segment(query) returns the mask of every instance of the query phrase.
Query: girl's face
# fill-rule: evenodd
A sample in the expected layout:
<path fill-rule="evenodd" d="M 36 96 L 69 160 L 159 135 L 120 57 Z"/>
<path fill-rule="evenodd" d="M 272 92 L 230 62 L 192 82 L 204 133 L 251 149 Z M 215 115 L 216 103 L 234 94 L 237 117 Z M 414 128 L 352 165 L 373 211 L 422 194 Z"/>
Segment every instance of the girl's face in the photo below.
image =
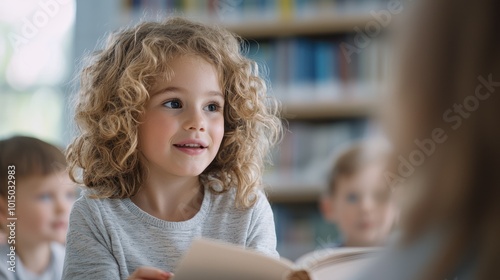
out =
<path fill-rule="evenodd" d="M 173 59 L 170 64 L 173 74 L 170 80 L 159 80 L 150 92 L 150 99 L 146 105 L 145 113 L 142 119 L 143 123 L 139 127 L 139 148 L 142 153 L 144 164 L 148 167 L 150 176 L 169 177 L 191 177 L 200 175 L 214 159 L 219 149 L 224 133 L 224 118 L 223 114 L 224 98 L 220 85 L 217 71 L 212 65 L 200 57 L 189 55 L 184 55 Z"/>

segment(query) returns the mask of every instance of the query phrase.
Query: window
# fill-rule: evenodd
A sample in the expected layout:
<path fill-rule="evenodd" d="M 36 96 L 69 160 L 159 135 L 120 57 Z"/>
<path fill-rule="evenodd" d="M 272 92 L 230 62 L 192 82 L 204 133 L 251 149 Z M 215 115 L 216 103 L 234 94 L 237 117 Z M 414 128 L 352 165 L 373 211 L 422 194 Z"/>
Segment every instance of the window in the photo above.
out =
<path fill-rule="evenodd" d="M 8 0 L 0 2 L 0 34 L 0 139 L 17 134 L 31 135 L 56 144 L 63 144 L 68 136 L 65 114 L 69 98 L 68 85 L 73 70 L 71 53 L 73 29 L 75 18 L 76 4 L 74 0 Z"/>

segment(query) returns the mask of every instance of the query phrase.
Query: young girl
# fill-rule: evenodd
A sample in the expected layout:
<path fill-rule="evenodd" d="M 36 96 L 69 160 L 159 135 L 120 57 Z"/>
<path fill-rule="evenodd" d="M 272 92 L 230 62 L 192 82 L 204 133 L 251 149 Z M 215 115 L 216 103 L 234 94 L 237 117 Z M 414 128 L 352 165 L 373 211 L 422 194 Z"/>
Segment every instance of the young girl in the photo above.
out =
<path fill-rule="evenodd" d="M 57 147 L 35 138 L 23 136 L 16 136 L 6 139 L 0 140 L 0 168 L 6 173 L 0 182 L 0 211 L 1 231 L 5 232 L 7 236 L 6 244 L 0 245 L 0 279 L 11 280 L 27 280 L 31 279 L 50 280 L 57 280 L 61 279 L 65 251 L 64 244 L 68 226 L 70 209 L 74 201 L 76 186 L 69 178 L 66 168 L 66 160 L 63 153 Z"/>
<path fill-rule="evenodd" d="M 71 214 L 64 271 L 64 279 L 168 279 L 175 270 L 176 264 L 194 238 L 202 236 L 241 245 L 271 256 L 277 256 L 274 223 L 271 208 L 263 193 L 259 190 L 264 159 L 270 146 L 277 141 L 281 130 L 276 103 L 267 97 L 265 85 L 250 61 L 242 56 L 237 38 L 227 31 L 178 18 L 173 18 L 161 23 L 144 23 L 115 35 L 82 72 L 81 89 L 76 109 L 76 119 L 82 133 L 69 147 L 68 158 L 73 177 L 78 168 L 82 168 L 82 181 L 86 188 L 83 197 L 76 202 Z"/>

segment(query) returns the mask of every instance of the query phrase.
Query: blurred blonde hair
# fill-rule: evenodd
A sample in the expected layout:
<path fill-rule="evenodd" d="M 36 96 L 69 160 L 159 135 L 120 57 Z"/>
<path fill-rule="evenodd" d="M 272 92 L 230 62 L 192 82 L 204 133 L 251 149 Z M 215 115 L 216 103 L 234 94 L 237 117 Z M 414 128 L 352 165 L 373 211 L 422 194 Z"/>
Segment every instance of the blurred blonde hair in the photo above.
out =
<path fill-rule="evenodd" d="M 225 134 L 219 150 L 214 160 L 199 177 L 202 185 L 208 185 L 213 192 L 222 193 L 236 186 L 236 202 L 238 206 L 250 207 L 255 201 L 254 191 L 260 187 L 264 161 L 268 155 L 269 148 L 280 139 L 282 128 L 281 121 L 278 116 L 278 102 L 267 96 L 265 83 L 259 76 L 256 64 L 242 55 L 239 38 L 223 29 L 198 23 L 182 18 L 174 17 L 161 22 L 143 22 L 132 28 L 121 31 L 110 37 L 104 49 L 94 54 L 81 74 L 81 86 L 75 110 L 75 119 L 81 133 L 69 146 L 67 156 L 72 178 L 75 182 L 82 183 L 91 190 L 95 198 L 127 198 L 137 193 L 149 172 L 140 161 L 138 146 L 138 127 L 147 102 L 150 97 L 149 91 L 158 79 L 168 79 L 173 74 L 168 63 L 175 57 L 182 55 L 194 55 L 204 58 L 217 69 L 225 98 L 224 113 Z M 82 181 L 76 179 L 78 168 L 82 168 Z M 213 188 L 217 185 L 222 186 L 222 190 Z"/>
<path fill-rule="evenodd" d="M 425 279 L 445 279 L 465 261 L 474 261 L 477 269 L 476 279 L 500 279 L 498 264 L 500 248 L 500 204 L 498 200 L 500 196 L 500 131 L 497 124 L 500 119 L 500 87 L 495 87 L 494 92 L 483 86 L 480 90 L 483 97 L 490 91 L 486 100 L 480 100 L 477 109 L 463 114 L 455 113 L 461 118 L 461 122 L 457 119 L 450 125 L 449 111 L 475 97 L 480 83 L 479 76 L 486 80 L 490 77 L 496 82 L 500 81 L 500 21 L 498 17 L 500 2 L 492 0 L 464 1 L 445 0 L 441 1 L 424 0 L 414 3 L 417 7 L 409 29 L 404 30 L 403 56 L 399 63 L 401 76 L 396 87 L 396 104 L 402 108 L 401 122 L 406 124 L 406 137 L 398 139 L 420 139 L 429 138 L 433 129 L 441 128 L 446 132 L 447 140 L 441 144 L 436 143 L 436 151 L 425 159 L 425 164 L 416 169 L 415 182 L 411 188 L 418 189 L 419 196 L 402 220 L 404 243 L 409 245 L 432 228 L 444 230 L 445 234 L 442 245 L 425 274 Z M 405 156 L 417 149 L 413 142 L 396 140 L 396 154 Z"/>

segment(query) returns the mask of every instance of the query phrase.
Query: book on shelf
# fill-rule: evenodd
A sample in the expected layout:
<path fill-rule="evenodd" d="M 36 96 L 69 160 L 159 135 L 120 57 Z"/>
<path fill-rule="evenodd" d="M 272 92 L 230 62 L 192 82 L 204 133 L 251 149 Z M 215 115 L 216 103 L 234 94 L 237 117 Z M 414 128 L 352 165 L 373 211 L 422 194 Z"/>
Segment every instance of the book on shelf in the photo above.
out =
<path fill-rule="evenodd" d="M 333 157 L 339 148 L 365 136 L 370 124 L 365 120 L 361 119 L 359 120 L 354 120 L 320 123 L 315 123 L 295 121 L 290 123 L 281 143 L 279 148 L 272 150 L 272 165 L 267 166 L 264 178 L 265 183 L 271 186 L 272 189 L 278 189 L 287 186 L 295 185 L 300 186 L 317 185 L 322 186 L 327 179 Z"/>
<path fill-rule="evenodd" d="M 210 0 L 206 1 L 196 0 L 122 0 L 123 5 L 126 9 L 134 11 L 158 11 L 179 12 L 191 17 L 207 18 L 223 22 L 231 22 L 273 20 L 287 21 L 295 19 L 308 18 L 313 18 L 323 14 L 344 13 L 357 14 L 384 7 L 383 4 L 388 0 L 360 0 L 356 1 L 342 0 L 263 0 L 252 1 L 236 0 Z"/>
<path fill-rule="evenodd" d="M 258 63 L 261 74 L 268 80 L 270 93 L 279 99 L 287 102 L 302 101 L 341 101 L 351 99 L 368 99 L 374 97 L 377 92 L 380 81 L 378 68 L 380 47 L 379 42 L 372 42 L 364 49 L 357 52 L 348 52 L 341 45 L 345 43 L 351 43 L 353 35 L 333 35 L 335 36 L 311 37 L 301 36 L 290 38 L 266 39 L 258 41 L 252 40 L 246 42 L 247 56 Z"/>
<path fill-rule="evenodd" d="M 181 260 L 175 272 L 174 280 L 185 280 L 210 279 L 227 280 L 231 279 L 248 280 L 262 279 L 271 280 L 320 280 L 327 279 L 331 280 L 340 279 L 355 275 L 361 269 L 375 259 L 381 252 L 381 248 L 344 248 L 319 251 L 306 256 L 297 263 L 284 259 L 273 258 L 257 252 L 235 245 L 208 239 L 195 239 L 191 247 Z"/>

